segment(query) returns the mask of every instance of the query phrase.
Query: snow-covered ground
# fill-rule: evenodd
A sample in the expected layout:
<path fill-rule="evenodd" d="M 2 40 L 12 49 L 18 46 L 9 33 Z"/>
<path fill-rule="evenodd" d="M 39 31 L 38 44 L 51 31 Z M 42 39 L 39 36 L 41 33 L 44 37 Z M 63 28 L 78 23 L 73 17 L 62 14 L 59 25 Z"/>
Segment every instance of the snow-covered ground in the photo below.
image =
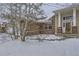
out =
<path fill-rule="evenodd" d="M 3 43 L 4 43 L 11 40 L 10 36 L 9 35 L 4 33 L 0 33 L 0 44 Z"/>
<path fill-rule="evenodd" d="M 45 40 L 41 42 L 40 42 L 37 40 L 27 40 L 24 42 L 23 42 L 19 40 L 11 40 L 11 38 L 8 38 L 10 37 L 6 34 L 0 34 L 0 42 L 3 42 L 1 43 L 0 44 L 0 55 L 13 55 L 11 56 L 18 55 L 26 56 L 29 55 L 29 56 L 33 55 L 38 56 L 36 55 L 41 56 L 39 55 L 44 56 L 48 55 L 47 56 L 49 55 L 50 56 L 56 55 L 54 56 L 60 55 L 58 56 L 63 55 L 61 56 L 66 55 L 79 55 L 79 38 L 70 38 L 65 40 L 59 41 L 49 41 Z"/>

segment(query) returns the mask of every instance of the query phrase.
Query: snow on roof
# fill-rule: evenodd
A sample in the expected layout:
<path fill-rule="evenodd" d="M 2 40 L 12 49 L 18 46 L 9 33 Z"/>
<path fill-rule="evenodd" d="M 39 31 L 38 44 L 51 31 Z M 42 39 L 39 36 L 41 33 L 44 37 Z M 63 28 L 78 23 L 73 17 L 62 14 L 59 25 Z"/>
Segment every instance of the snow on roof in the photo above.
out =
<path fill-rule="evenodd" d="M 59 9 L 52 12 L 62 11 L 60 10 L 65 10 L 73 8 L 75 8 L 79 7 L 79 4 L 73 4 L 64 8 Z"/>
<path fill-rule="evenodd" d="M 53 13 L 46 18 L 48 20 L 55 15 Z"/>
<path fill-rule="evenodd" d="M 47 23 L 51 23 L 51 21 L 49 20 L 44 20 L 46 19 L 42 20 L 38 20 L 35 22 Z"/>
<path fill-rule="evenodd" d="M 46 23 L 52 23 L 51 18 L 52 17 L 54 17 L 54 14 L 51 14 L 50 16 L 45 19 L 41 20 L 37 20 L 37 22 Z"/>
<path fill-rule="evenodd" d="M 78 7 L 79 5 L 79 3 L 75 3 L 70 6 L 71 7 Z"/>

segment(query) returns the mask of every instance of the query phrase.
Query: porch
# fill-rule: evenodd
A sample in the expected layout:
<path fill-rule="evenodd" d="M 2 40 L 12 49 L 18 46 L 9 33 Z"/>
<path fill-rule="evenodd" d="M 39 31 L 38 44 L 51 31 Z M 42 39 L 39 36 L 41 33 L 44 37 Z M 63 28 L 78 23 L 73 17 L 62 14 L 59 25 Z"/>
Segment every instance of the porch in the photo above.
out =
<path fill-rule="evenodd" d="M 77 8 L 71 8 L 73 9 L 62 10 L 57 12 L 57 18 L 54 18 L 58 20 L 54 21 L 58 24 L 54 25 L 57 26 L 55 29 L 56 30 L 55 33 L 58 34 L 65 36 L 73 36 L 77 34 L 78 34 L 77 31 L 78 30 L 77 27 L 78 29 L 77 24 Z M 58 22 L 56 22 L 56 21 L 57 21 Z"/>

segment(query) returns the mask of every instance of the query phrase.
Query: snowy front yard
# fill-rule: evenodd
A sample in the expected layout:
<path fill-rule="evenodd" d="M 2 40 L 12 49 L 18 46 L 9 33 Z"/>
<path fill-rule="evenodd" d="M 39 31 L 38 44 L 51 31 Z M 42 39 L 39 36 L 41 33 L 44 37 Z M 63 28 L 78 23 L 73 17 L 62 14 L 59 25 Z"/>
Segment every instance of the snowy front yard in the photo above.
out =
<path fill-rule="evenodd" d="M 16 56 L 14 55 L 20 56 L 20 55 L 25 56 L 29 55 L 30 56 L 34 55 L 32 56 L 41 56 L 39 55 L 43 56 L 47 56 L 45 55 L 49 56 L 53 56 L 56 55 L 54 56 L 60 55 L 58 56 L 63 55 L 61 56 L 65 55 L 63 56 L 70 55 L 78 55 L 79 57 L 79 38 L 72 38 L 60 41 L 49 41 L 45 40 L 41 42 L 40 42 L 37 40 L 27 40 L 24 42 L 23 42 L 19 40 L 11 40 L 11 38 L 9 38 L 9 36 L 5 34 L 0 34 L 0 55 L 9 55 Z"/>

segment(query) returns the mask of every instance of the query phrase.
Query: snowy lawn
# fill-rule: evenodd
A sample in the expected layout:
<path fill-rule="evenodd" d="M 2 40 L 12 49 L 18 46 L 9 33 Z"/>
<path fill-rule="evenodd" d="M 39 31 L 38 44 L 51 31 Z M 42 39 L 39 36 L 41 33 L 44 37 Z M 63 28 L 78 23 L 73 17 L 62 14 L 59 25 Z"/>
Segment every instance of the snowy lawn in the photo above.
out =
<path fill-rule="evenodd" d="M 72 55 L 78 55 L 79 57 L 79 38 L 70 38 L 65 40 L 59 41 L 49 41 L 45 40 L 41 42 L 40 42 L 37 40 L 27 40 L 24 42 L 19 41 L 21 40 L 10 40 L 12 39 L 7 36 L 9 35 L 3 34 L 1 36 L 0 34 L 0 38 L 1 40 L 0 41 L 2 40 L 2 42 L 3 42 L 3 40 L 5 41 L 7 41 L 3 43 L 2 43 L 0 43 L 0 55 L 9 55 L 10 57 L 10 55 L 14 56 L 18 55 L 16 56 L 21 56 L 19 55 L 24 56 L 28 56 L 26 55 L 33 56 L 41 56 L 39 55 L 44 56 L 55 56 L 53 55 L 57 56 L 58 54 L 58 56 L 63 55 L 61 56 L 65 55 L 63 56 Z M 4 38 L 2 39 L 4 40 L 1 39 Z"/>
<path fill-rule="evenodd" d="M 3 43 L 4 43 L 11 40 L 10 36 L 9 35 L 4 33 L 0 33 L 0 44 Z"/>

